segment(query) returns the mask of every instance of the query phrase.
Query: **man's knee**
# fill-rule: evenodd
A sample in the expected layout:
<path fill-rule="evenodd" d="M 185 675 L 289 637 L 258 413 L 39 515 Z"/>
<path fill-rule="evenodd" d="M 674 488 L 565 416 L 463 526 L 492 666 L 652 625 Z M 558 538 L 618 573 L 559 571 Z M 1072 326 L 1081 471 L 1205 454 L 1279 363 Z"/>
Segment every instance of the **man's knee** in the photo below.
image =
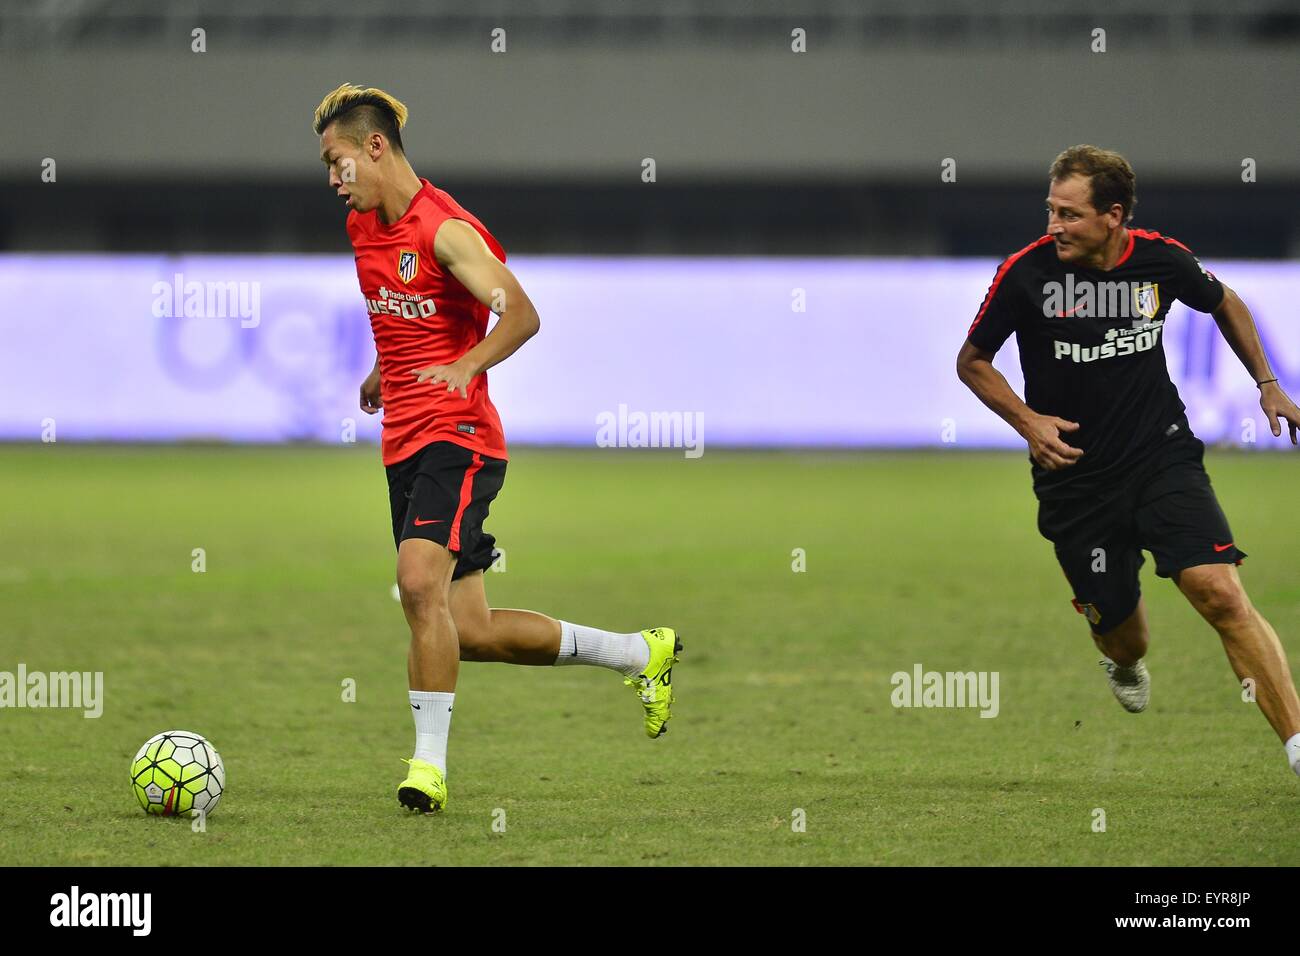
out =
<path fill-rule="evenodd" d="M 468 620 L 457 619 L 456 623 L 460 649 L 460 659 L 466 661 L 477 661 L 491 659 L 491 626 L 475 617 Z"/>
<path fill-rule="evenodd" d="M 1112 616 L 1111 624 L 1109 628 L 1094 626 L 1094 633 L 1098 633 L 1102 636 L 1114 636 L 1119 639 L 1144 641 L 1148 639 L 1147 621 L 1142 597 L 1139 595 L 1131 610 L 1116 622 Z M 1103 620 L 1098 623 L 1104 626 L 1107 621 Z"/>
<path fill-rule="evenodd" d="M 409 613 L 421 619 L 446 612 L 448 607 L 448 597 L 445 582 L 441 581 L 433 568 L 412 563 L 405 566 L 399 564 L 397 582 L 403 608 Z"/>
<path fill-rule="evenodd" d="M 495 660 L 492 650 L 493 644 L 493 631 L 492 612 L 487 605 L 480 578 L 466 577 L 453 586 L 451 610 L 459 638 L 461 659 L 467 661 Z"/>
<path fill-rule="evenodd" d="M 1253 608 L 1242 585 L 1225 565 L 1223 570 L 1203 571 L 1199 569 L 1183 572 L 1179 582 L 1184 592 L 1198 612 L 1215 628 L 1229 630 L 1250 623 L 1253 613 Z"/>
<path fill-rule="evenodd" d="M 406 539 L 399 548 L 396 575 L 399 593 L 404 610 L 420 619 L 426 619 L 430 616 L 446 614 L 449 608 L 450 596 L 450 581 L 456 557 L 437 543 L 421 539 Z"/>
<path fill-rule="evenodd" d="M 1092 625 L 1092 636 L 1099 649 L 1113 658 L 1130 658 L 1139 659 L 1145 655 L 1149 645 L 1150 636 L 1143 607 L 1140 602 L 1120 623 L 1108 629 L 1098 629 L 1097 625 Z"/>
<path fill-rule="evenodd" d="M 1249 623 L 1252 617 L 1252 607 L 1243 589 L 1238 585 L 1215 585 L 1200 594 L 1200 611 L 1207 621 L 1217 628 L 1232 630 Z"/>

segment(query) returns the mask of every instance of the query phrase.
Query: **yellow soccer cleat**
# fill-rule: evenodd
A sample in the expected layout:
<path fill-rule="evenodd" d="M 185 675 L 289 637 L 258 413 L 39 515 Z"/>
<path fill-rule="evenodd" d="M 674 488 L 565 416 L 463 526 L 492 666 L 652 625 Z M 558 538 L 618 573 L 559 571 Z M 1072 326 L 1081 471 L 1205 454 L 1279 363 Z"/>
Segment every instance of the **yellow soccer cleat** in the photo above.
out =
<path fill-rule="evenodd" d="M 643 673 L 624 679 L 626 685 L 634 688 L 644 707 L 646 733 L 651 738 L 662 736 L 667 730 L 667 722 L 671 716 L 670 709 L 674 699 L 671 683 L 672 667 L 680 659 L 676 656 L 683 646 L 672 628 L 651 628 L 640 632 L 650 648 L 649 661 Z"/>
<path fill-rule="evenodd" d="M 407 778 L 399 785 L 398 798 L 400 805 L 426 814 L 444 809 L 448 798 L 445 774 L 434 765 L 423 760 L 402 758 L 410 767 L 410 772 Z"/>

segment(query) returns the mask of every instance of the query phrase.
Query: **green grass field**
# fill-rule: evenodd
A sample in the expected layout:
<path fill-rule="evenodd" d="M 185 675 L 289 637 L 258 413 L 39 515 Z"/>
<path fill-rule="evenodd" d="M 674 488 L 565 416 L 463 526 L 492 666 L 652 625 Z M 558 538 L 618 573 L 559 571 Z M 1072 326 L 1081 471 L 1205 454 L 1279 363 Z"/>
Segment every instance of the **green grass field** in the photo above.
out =
<path fill-rule="evenodd" d="M 517 450 L 488 526 L 506 550 L 506 572 L 487 575 L 490 601 L 618 630 L 672 624 L 685 639 L 672 732 L 656 742 L 643 737 L 639 705 L 615 674 L 599 669 L 463 664 L 450 743 L 450 809 L 440 817 L 408 817 L 394 798 L 414 736 L 406 695 L 404 618 L 390 595 L 394 563 L 383 475 L 376 449 L 0 446 L 0 669 L 104 671 L 105 711 L 97 721 L 70 710 L 0 710 L 0 864 L 1101 864 L 1300 864 L 1295 818 L 1300 786 L 1257 707 L 1245 703 L 1215 636 L 1148 561 L 1143 578 L 1151 614 L 1153 698 L 1147 714 L 1126 715 L 1112 697 L 1048 543 L 1039 537 L 1024 456 L 988 453 L 709 453 L 690 462 L 677 453 Z M 1295 458 L 1210 452 L 1207 463 L 1237 539 L 1251 555 L 1241 572 L 1252 597 L 1300 660 L 1300 581 L 1296 574 Z M 206 832 L 139 812 L 128 781 L 129 758 L 146 738 L 163 729 L 195 729 L 221 750 L 229 787 Z M 1000 672 L 1000 713 L 892 708 L 890 675 L 919 663 L 929 670 Z M 206 549 L 206 573 L 191 572 L 192 549 Z M 1094 807 L 1106 811 L 1107 832 L 1092 832 Z M 806 550 L 807 572 L 792 572 L 794 548 Z M 344 679 L 356 680 L 356 702 L 342 701 Z M 792 830 L 794 810 L 806 812 L 806 832 Z"/>

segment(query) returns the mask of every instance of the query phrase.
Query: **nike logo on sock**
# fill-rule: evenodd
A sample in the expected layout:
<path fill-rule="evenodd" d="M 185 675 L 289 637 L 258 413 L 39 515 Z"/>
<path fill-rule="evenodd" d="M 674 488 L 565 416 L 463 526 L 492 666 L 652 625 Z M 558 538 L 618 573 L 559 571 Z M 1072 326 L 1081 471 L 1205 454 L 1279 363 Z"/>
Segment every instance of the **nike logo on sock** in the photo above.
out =
<path fill-rule="evenodd" d="M 421 705 L 413 703 L 412 704 L 413 709 L 419 710 L 421 709 Z"/>

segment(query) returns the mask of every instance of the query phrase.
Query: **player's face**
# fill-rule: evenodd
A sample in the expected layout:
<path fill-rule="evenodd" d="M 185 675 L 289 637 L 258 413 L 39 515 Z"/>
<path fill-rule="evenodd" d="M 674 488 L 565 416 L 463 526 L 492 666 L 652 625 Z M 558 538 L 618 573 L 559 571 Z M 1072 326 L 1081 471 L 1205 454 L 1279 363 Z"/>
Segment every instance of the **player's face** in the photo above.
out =
<path fill-rule="evenodd" d="M 1101 213 L 1092 206 L 1089 177 L 1073 174 L 1065 178 L 1052 182 L 1046 202 L 1048 217 L 1048 233 L 1054 240 L 1058 259 L 1063 262 L 1074 262 L 1096 258 L 1104 248 L 1112 230 L 1119 225 L 1119 215 L 1114 211 Z"/>
<path fill-rule="evenodd" d="M 365 212 L 377 204 L 375 183 L 368 181 L 373 177 L 372 164 L 367 161 L 362 147 L 337 133 L 336 124 L 332 124 L 321 134 L 321 159 L 327 165 L 329 186 L 352 211 Z"/>

